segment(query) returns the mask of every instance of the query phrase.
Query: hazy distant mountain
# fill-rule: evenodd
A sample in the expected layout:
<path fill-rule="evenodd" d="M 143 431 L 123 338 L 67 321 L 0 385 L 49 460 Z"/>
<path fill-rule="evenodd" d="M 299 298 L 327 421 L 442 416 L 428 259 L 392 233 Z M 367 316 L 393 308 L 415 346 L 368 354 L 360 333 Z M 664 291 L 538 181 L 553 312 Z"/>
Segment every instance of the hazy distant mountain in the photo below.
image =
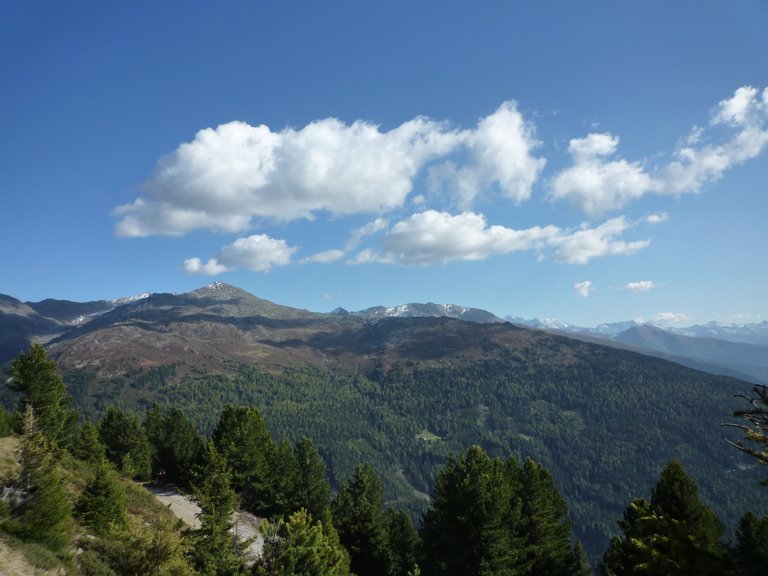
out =
<path fill-rule="evenodd" d="M 341 308 L 334 310 L 334 314 L 373 319 L 394 317 L 401 318 L 426 317 L 444 317 L 479 323 L 498 323 L 506 321 L 485 310 L 474 308 L 469 308 L 451 304 L 439 304 L 429 303 L 423 304 L 413 303 L 393 307 L 377 306 L 355 312 L 349 312 Z"/>
<path fill-rule="evenodd" d="M 716 322 L 712 322 L 702 325 L 695 325 L 684 328 L 668 328 L 669 331 L 686 336 L 697 337 L 701 338 L 705 337 L 723 340 L 768 346 L 768 321 L 763 321 L 759 323 L 737 324 L 725 324 Z"/>
<path fill-rule="evenodd" d="M 704 371 L 743 378 L 757 383 L 768 384 L 768 322 L 749 324 L 723 324 L 715 322 L 681 328 L 629 321 L 604 324 L 593 327 L 583 327 L 569 324 L 556 318 L 529 319 L 506 317 L 513 323 L 564 334 L 572 334 L 582 337 L 589 336 L 591 341 L 602 342 L 608 345 L 623 347 L 665 358 Z"/>

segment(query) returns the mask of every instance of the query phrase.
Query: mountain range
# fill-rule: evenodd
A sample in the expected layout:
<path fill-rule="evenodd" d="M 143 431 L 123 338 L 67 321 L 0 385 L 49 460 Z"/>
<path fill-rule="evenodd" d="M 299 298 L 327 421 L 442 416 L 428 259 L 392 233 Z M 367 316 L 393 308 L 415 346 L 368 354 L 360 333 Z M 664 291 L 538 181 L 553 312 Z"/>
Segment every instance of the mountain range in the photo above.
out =
<path fill-rule="evenodd" d="M 257 405 L 276 438 L 294 441 L 305 435 L 314 440 L 327 464 L 332 485 L 338 487 L 360 462 L 373 463 L 381 475 L 388 501 L 419 515 L 444 458 L 477 443 L 494 455 L 536 458 L 551 470 L 569 504 L 577 533 L 594 558 L 603 551 L 627 502 L 648 492 L 669 459 L 680 458 L 698 481 L 703 494 L 730 527 L 752 503 L 759 476 L 752 461 L 722 441 L 720 424 L 741 404 L 733 395 L 750 393 L 751 383 L 688 368 L 655 356 L 689 353 L 686 342 L 710 364 L 720 352 L 731 354 L 722 361 L 740 368 L 752 361 L 762 346 L 675 334 L 648 326 L 629 326 L 610 335 L 529 327 L 505 321 L 485 311 L 445 305 L 417 304 L 352 312 L 318 313 L 274 304 L 227 284 L 215 283 L 185 294 L 149 293 L 126 299 L 82 303 L 54 300 L 26 304 L 8 296 L 0 297 L 0 350 L 6 371 L 12 359 L 34 342 L 41 342 L 57 362 L 75 404 L 84 418 L 98 418 L 111 403 L 141 412 L 156 402 L 180 407 L 205 434 L 211 432 L 225 404 Z M 0 387 L 0 402 L 9 407 L 17 401 L 6 387 Z"/>
<path fill-rule="evenodd" d="M 768 321 L 748 324 L 725 324 L 714 322 L 686 327 L 676 327 L 631 321 L 602 324 L 595 327 L 576 326 L 555 318 L 533 319 L 506 317 L 510 322 L 554 333 L 573 336 L 615 347 L 628 349 L 670 360 L 686 366 L 715 374 L 728 375 L 759 384 L 768 384 Z"/>
<path fill-rule="evenodd" d="M 186 295 L 142 293 L 136 296 L 80 303 L 64 300 L 48 299 L 38 302 L 22 302 L 10 296 L 0 294 L 0 363 L 13 359 L 33 342 L 44 343 L 70 339 L 108 324 L 123 314 L 132 314 L 142 309 L 142 301 L 152 302 L 152 306 L 163 301 L 181 303 L 199 303 L 207 296 L 228 296 L 237 300 L 239 306 L 249 302 L 237 315 L 243 318 L 252 315 L 275 319 L 302 317 L 341 326 L 345 320 L 373 320 L 387 318 L 452 318 L 482 324 L 507 322 L 659 357 L 710 373 L 731 376 L 760 384 L 768 384 L 768 321 L 748 324 L 726 324 L 715 322 L 681 328 L 630 320 L 587 327 L 570 324 L 557 318 L 529 319 L 509 316 L 502 318 L 482 309 L 465 307 L 452 304 L 412 303 L 392 307 L 378 306 L 356 311 L 337 308 L 329 314 L 313 313 L 279 306 L 257 298 L 237 288 L 218 282 L 214 283 Z"/>

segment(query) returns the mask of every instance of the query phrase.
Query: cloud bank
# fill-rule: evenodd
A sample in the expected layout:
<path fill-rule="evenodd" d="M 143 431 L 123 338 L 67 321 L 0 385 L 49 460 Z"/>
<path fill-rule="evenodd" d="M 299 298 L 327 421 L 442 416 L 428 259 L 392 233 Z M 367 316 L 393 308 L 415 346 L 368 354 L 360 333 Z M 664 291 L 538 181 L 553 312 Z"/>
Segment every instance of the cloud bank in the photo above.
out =
<path fill-rule="evenodd" d="M 420 116 L 384 133 L 376 125 L 360 120 L 348 125 L 333 117 L 316 121 L 299 130 L 288 128 L 275 133 L 265 125 L 253 126 L 238 121 L 199 131 L 191 142 L 182 144 L 175 152 L 161 159 L 145 185 L 143 196 L 113 210 L 119 220 L 115 229 L 117 236 L 182 235 L 199 228 L 223 232 L 240 232 L 248 227 L 254 217 L 286 221 L 314 218 L 320 211 L 336 215 L 385 212 L 402 206 L 413 188 L 414 180 L 427 164 L 463 151 L 466 161 L 459 166 L 450 161 L 437 169 L 441 182 L 468 202 L 490 186 L 497 186 L 504 195 L 518 201 L 528 198 L 545 161 L 530 154 L 536 145 L 532 126 L 525 122 L 514 102 L 506 102 L 494 113 L 480 120 L 475 130 L 459 130 Z"/>
<path fill-rule="evenodd" d="M 547 163 L 533 123 L 525 119 L 514 101 L 505 102 L 470 130 L 418 116 L 388 131 L 362 119 L 348 124 L 334 118 L 320 119 L 301 128 L 275 131 L 266 126 L 232 122 L 199 131 L 194 138 L 160 160 L 143 187 L 143 194 L 131 203 L 114 208 L 115 232 L 120 237 L 181 236 L 198 229 L 240 235 L 259 225 L 328 218 L 343 227 L 345 216 L 371 214 L 372 221 L 350 231 L 345 245 L 319 251 L 309 246 L 308 255 L 295 261 L 301 264 L 326 264 L 343 261 L 354 265 L 373 262 L 411 266 L 440 265 L 456 261 L 475 261 L 525 250 L 567 264 L 586 264 L 598 257 L 633 255 L 650 245 L 650 239 L 626 239 L 628 232 L 640 225 L 662 224 L 670 217 L 663 211 L 631 223 L 624 214 L 595 222 L 648 194 L 675 195 L 696 192 L 735 165 L 756 157 L 768 146 L 768 91 L 745 86 L 717 105 L 706 127 L 694 127 L 664 165 L 651 165 L 647 160 L 628 160 L 618 156 L 620 137 L 605 131 L 569 140 L 570 165 L 548 177 L 541 189 L 553 200 L 569 201 L 593 221 L 574 228 L 546 224 L 517 228 L 491 223 L 472 207 L 481 198 L 489 204 L 506 201 L 518 205 L 532 198 Z M 238 238 L 208 259 L 190 258 L 182 264 L 187 273 L 213 275 L 240 268 L 263 272 L 293 263 L 298 247 L 263 233 Z M 650 281 L 628 283 L 623 290 L 639 292 L 655 287 Z M 591 286 L 582 283 L 578 293 L 589 295 Z"/>
<path fill-rule="evenodd" d="M 676 150 L 671 161 L 659 167 L 649 168 L 644 161 L 630 161 L 615 157 L 620 139 L 609 133 L 592 133 L 583 138 L 571 139 L 569 146 L 572 165 L 554 176 L 551 182 L 550 196 L 554 199 L 566 199 L 591 217 L 598 217 L 608 212 L 620 209 L 647 194 L 678 195 L 697 192 L 707 183 L 720 179 L 726 170 L 759 155 L 768 144 L 768 89 L 761 91 L 749 86 L 738 88 L 732 98 L 721 101 L 711 119 L 707 130 L 695 127 L 686 140 L 686 145 Z M 700 144 L 704 137 L 719 128 L 729 131 L 729 139 L 717 144 Z"/>

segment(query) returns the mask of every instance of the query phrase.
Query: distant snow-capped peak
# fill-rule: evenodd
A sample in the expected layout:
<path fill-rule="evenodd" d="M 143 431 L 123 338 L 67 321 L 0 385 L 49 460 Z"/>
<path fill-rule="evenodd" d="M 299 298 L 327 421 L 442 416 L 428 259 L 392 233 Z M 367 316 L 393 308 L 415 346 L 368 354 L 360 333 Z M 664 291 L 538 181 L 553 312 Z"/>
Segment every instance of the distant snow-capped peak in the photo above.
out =
<path fill-rule="evenodd" d="M 111 304 L 115 307 L 123 305 L 128 304 L 141 300 L 145 299 L 152 295 L 152 292 L 143 292 L 143 293 L 131 296 L 118 298 L 111 300 Z"/>

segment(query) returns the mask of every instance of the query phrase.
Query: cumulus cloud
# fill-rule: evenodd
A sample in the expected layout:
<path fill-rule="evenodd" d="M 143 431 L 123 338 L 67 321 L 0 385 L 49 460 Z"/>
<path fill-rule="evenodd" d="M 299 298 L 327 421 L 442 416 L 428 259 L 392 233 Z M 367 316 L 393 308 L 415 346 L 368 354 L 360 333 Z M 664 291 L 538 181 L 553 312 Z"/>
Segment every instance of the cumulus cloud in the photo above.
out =
<path fill-rule="evenodd" d="M 666 221 L 670 218 L 668 213 L 656 213 L 650 215 L 646 218 L 646 222 L 650 224 L 658 224 Z"/>
<path fill-rule="evenodd" d="M 640 281 L 630 282 L 623 286 L 622 290 L 633 292 L 643 292 L 648 291 L 656 287 L 653 281 L 644 280 L 646 281 Z"/>
<path fill-rule="evenodd" d="M 143 187 L 144 193 L 133 202 L 117 207 L 112 214 L 119 218 L 115 231 L 118 236 L 182 235 L 199 228 L 225 232 L 238 232 L 247 228 L 254 217 L 288 221 L 312 217 L 323 211 L 336 215 L 385 212 L 402 206 L 413 187 L 414 180 L 428 164 L 442 160 L 457 152 L 462 158 L 460 165 L 443 163 L 441 181 L 469 202 L 484 189 L 495 186 L 506 196 L 518 201 L 528 198 L 546 160 L 531 156 L 531 150 L 537 146 L 533 127 L 523 119 L 514 102 L 506 102 L 491 115 L 480 120 L 475 130 L 455 130 L 446 124 L 418 116 L 389 131 L 381 131 L 378 126 L 361 120 L 348 124 L 332 118 L 315 121 L 298 130 L 289 128 L 276 132 L 264 125 L 254 126 L 241 122 L 232 122 L 199 131 L 191 142 L 181 144 L 174 152 L 161 159 Z"/>
<path fill-rule="evenodd" d="M 525 121 L 513 100 L 504 103 L 491 115 L 482 119 L 474 132 L 465 132 L 464 144 L 468 149 L 472 161 L 465 166 L 460 167 L 449 161 L 430 169 L 429 179 L 432 190 L 439 190 L 445 187 L 455 195 L 460 206 L 467 207 L 484 190 L 494 186 L 505 196 L 517 202 L 525 201 L 530 197 L 533 185 L 546 163 L 544 158 L 532 156 L 532 151 L 541 144 L 536 140 L 534 126 Z"/>
<path fill-rule="evenodd" d="M 649 193 L 677 195 L 699 191 L 706 183 L 718 180 L 731 167 L 758 156 L 768 144 L 768 88 L 761 93 L 754 87 L 740 87 L 733 97 L 720 102 L 709 123 L 709 132 L 700 127 L 694 127 L 684 146 L 675 151 L 673 159 L 665 165 L 650 170 L 643 161 L 631 162 L 614 156 L 618 148 L 619 138 L 609 133 L 595 133 L 569 141 L 569 151 L 573 162 L 571 166 L 556 174 L 551 181 L 550 196 L 554 199 L 566 199 L 590 216 L 598 216 L 620 208 Z M 720 143 L 702 144 L 708 134 L 719 127 L 730 130 L 729 138 Z"/>
<path fill-rule="evenodd" d="M 191 258 L 184 261 L 184 268 L 186 272 L 191 274 L 214 275 L 240 268 L 267 273 L 274 266 L 288 265 L 292 256 L 298 248 L 289 246 L 284 240 L 271 238 L 262 234 L 237 239 L 231 244 L 222 248 L 216 256 L 203 263 L 199 257 Z"/>
<path fill-rule="evenodd" d="M 339 260 L 344 257 L 345 253 L 344 251 L 336 249 L 325 250 L 305 258 L 300 261 L 301 264 L 322 263 L 331 263 Z"/>
<path fill-rule="evenodd" d="M 587 298 L 595 289 L 592 282 L 587 280 L 573 284 L 576 292 L 579 296 L 583 298 Z"/>
<path fill-rule="evenodd" d="M 595 257 L 610 255 L 631 255 L 646 247 L 650 244 L 650 240 L 643 240 L 628 242 L 617 239 L 625 232 L 632 227 L 623 215 L 609 220 L 594 228 L 585 227 L 575 232 L 568 234 L 564 234 L 551 240 L 550 243 L 560 247 L 555 254 L 555 259 L 561 262 L 573 264 L 585 264 Z"/>
<path fill-rule="evenodd" d="M 378 218 L 365 225 L 352 231 L 346 245 L 346 250 L 351 250 L 358 246 L 363 239 L 386 229 L 388 225 L 388 221 L 383 218 Z"/>
<path fill-rule="evenodd" d="M 614 219 L 594 228 L 583 227 L 575 231 L 552 226 L 539 226 L 518 230 L 497 225 L 487 225 L 484 215 L 471 212 L 464 212 L 457 215 L 430 210 L 415 214 L 397 223 L 381 237 L 383 252 L 378 252 L 370 248 L 362 251 L 352 259 L 350 263 L 359 264 L 373 262 L 418 265 L 444 264 L 452 261 L 483 260 L 495 255 L 532 250 L 539 252 L 548 248 L 556 248 L 555 257 L 559 262 L 584 264 L 594 258 L 607 255 L 632 254 L 648 245 L 649 241 L 626 242 L 617 238 L 631 227 L 623 217 Z"/>

